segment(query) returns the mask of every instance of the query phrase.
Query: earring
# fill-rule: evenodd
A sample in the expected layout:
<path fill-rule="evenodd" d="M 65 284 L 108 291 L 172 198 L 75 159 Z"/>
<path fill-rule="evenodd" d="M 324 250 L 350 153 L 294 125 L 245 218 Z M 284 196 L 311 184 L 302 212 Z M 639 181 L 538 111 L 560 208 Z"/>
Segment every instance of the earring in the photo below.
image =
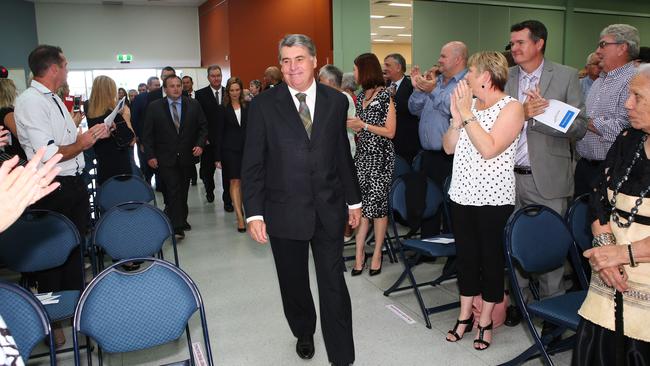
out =
<path fill-rule="evenodd" d="M 481 88 L 485 88 L 485 85 L 481 85 Z"/>

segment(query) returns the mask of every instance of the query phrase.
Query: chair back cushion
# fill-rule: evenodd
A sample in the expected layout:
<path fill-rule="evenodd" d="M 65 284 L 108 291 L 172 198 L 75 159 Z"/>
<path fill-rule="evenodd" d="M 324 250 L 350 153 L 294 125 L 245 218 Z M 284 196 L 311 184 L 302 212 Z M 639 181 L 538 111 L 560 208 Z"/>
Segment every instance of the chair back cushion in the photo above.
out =
<path fill-rule="evenodd" d="M 567 212 L 567 222 L 577 245 L 579 246 L 581 252 L 591 248 L 592 246 L 593 235 L 591 229 L 591 224 L 589 221 L 589 214 L 588 195 L 586 194 L 577 198 L 570 207 Z"/>
<path fill-rule="evenodd" d="M 78 331 L 93 338 L 106 352 L 127 352 L 145 349 L 170 342 L 179 338 L 182 334 L 190 317 L 200 306 L 200 298 L 189 278 L 181 270 L 166 262 L 152 259 L 151 265 L 138 272 L 122 272 L 118 269 L 120 263 L 111 266 L 98 275 L 86 289 L 82 295 L 75 314 L 75 323 Z"/>
<path fill-rule="evenodd" d="M 411 167 L 407 161 L 403 158 L 401 156 L 395 155 L 395 160 L 393 176 L 393 181 L 397 178 L 402 176 L 403 175 L 408 173 L 411 172 Z"/>
<path fill-rule="evenodd" d="M 110 178 L 104 182 L 98 190 L 97 200 L 97 204 L 101 212 L 105 212 L 111 208 L 119 204 L 132 201 L 145 202 L 153 202 L 156 197 L 150 185 L 145 182 L 142 178 L 131 175 L 118 175 Z"/>
<path fill-rule="evenodd" d="M 34 272 L 61 266 L 67 259 L 70 253 L 80 242 L 80 237 L 77 229 L 71 221 L 63 215 L 56 212 L 45 210 L 28 210 L 11 226 L 0 235 L 0 262 L 6 264 L 11 270 L 19 272 Z"/>
<path fill-rule="evenodd" d="M 546 272 L 558 268 L 563 265 L 573 244 L 573 239 L 563 219 L 555 212 L 547 207 L 539 205 L 530 205 L 519 210 L 511 216 L 506 227 L 506 243 L 511 253 L 523 270 L 529 273 Z"/>
<path fill-rule="evenodd" d="M 28 359 L 34 347 L 49 334 L 49 322 L 47 315 L 38 301 L 32 294 L 14 284 L 0 282 L 0 313 L 14 339 L 19 352 L 24 361 Z"/>
<path fill-rule="evenodd" d="M 103 214 L 96 227 L 93 237 L 93 243 L 103 248 L 111 258 L 118 260 L 130 258 L 150 256 L 160 251 L 166 239 L 173 235 L 173 231 L 165 214 L 160 210 L 146 203 L 127 202 L 111 208 L 107 213 Z"/>
<path fill-rule="evenodd" d="M 393 184 L 389 202 L 391 208 L 400 215 L 402 219 L 407 221 L 409 220 L 406 199 L 406 184 L 402 178 L 398 178 Z M 427 178 L 425 205 L 424 211 L 422 215 L 422 219 L 427 219 L 433 217 L 438 211 L 443 200 L 443 196 L 441 191 L 431 179 Z"/>

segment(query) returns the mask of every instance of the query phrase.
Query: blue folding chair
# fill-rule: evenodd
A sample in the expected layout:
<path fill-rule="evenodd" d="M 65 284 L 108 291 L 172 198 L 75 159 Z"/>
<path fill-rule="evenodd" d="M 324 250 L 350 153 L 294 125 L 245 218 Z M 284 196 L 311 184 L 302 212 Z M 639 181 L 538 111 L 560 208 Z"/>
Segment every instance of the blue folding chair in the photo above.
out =
<path fill-rule="evenodd" d="M 196 285 L 186 273 L 169 262 L 152 258 L 137 258 L 148 265 L 137 272 L 121 272 L 121 266 L 128 261 L 119 262 L 107 268 L 94 278 L 84 291 L 76 308 L 73 323 L 73 342 L 75 350 L 75 364 L 79 366 L 78 332 L 87 335 L 97 342 L 100 366 L 102 362 L 102 352 L 118 353 L 142 350 L 165 344 L 180 338 L 185 329 L 191 364 L 195 364 L 188 324 L 190 318 L 198 309 L 200 316 L 208 366 L 213 364 L 205 312 L 201 296 Z"/>
<path fill-rule="evenodd" d="M 593 234 L 591 228 L 591 222 L 589 222 L 589 194 L 583 194 L 575 199 L 567 211 L 565 218 L 575 242 L 580 250 L 580 254 L 587 250 L 592 248 Z M 588 280 L 590 279 L 591 273 L 591 268 L 587 259 L 581 256 L 584 271 Z"/>
<path fill-rule="evenodd" d="M 178 267 L 179 263 L 175 236 L 168 218 L 161 210 L 149 204 L 141 202 L 126 202 L 117 205 L 103 214 L 96 226 L 91 239 L 92 249 L 98 253 L 96 257 L 100 260 L 96 268 L 103 269 L 103 257 L 98 249 L 102 249 L 114 260 L 130 259 L 158 254 L 159 258 L 164 259 L 162 252 L 163 243 L 170 237 L 174 255 L 174 262 Z"/>
<path fill-rule="evenodd" d="M 127 202 L 144 202 L 151 203 L 157 207 L 155 194 L 151 186 L 141 177 L 133 175 L 118 175 L 108 179 L 99 187 L 97 195 L 97 205 L 100 214 L 106 212 L 111 208 L 119 204 Z"/>
<path fill-rule="evenodd" d="M 411 166 L 405 159 L 400 156 L 396 155 L 395 154 L 395 159 L 393 175 L 393 182 L 397 178 L 412 171 Z"/>
<path fill-rule="evenodd" d="M 422 162 L 424 151 L 420 151 L 413 159 L 411 166 L 412 171 L 422 171 Z"/>
<path fill-rule="evenodd" d="M 0 281 L 0 313 L 13 337 L 21 357 L 26 361 L 30 356 L 35 346 L 42 340 L 47 337 L 50 350 L 50 365 L 56 365 L 56 354 L 53 336 L 51 331 L 49 318 L 43 306 L 40 302 L 32 293 L 17 285 Z"/>
<path fill-rule="evenodd" d="M 571 234 L 562 217 L 547 207 L 539 205 L 530 205 L 519 210 L 510 217 L 504 231 L 506 261 L 511 283 L 510 288 L 535 344 L 504 365 L 519 365 L 534 357 L 542 357 L 542 361 L 548 365 L 554 365 L 548 354 L 571 349 L 575 335 L 549 346 L 552 340 L 560 336 L 567 330 L 577 330 L 579 319 L 577 312 L 586 297 L 587 280 L 582 269 L 578 251 Z M 576 272 L 581 290 L 550 298 L 526 303 L 515 273 L 515 264 L 528 273 L 543 273 L 563 266 L 568 256 Z M 534 316 L 558 327 L 541 338 L 532 321 Z"/>
<path fill-rule="evenodd" d="M 421 283 L 417 283 L 412 270 L 415 260 L 406 258 L 405 251 L 410 250 L 421 256 L 436 257 L 456 257 L 455 243 L 451 234 L 443 234 L 428 238 L 412 239 L 400 238 L 395 217 L 396 212 L 405 220 L 409 220 L 406 204 L 406 185 L 400 177 L 394 183 L 391 190 L 389 201 L 389 219 L 398 245 L 399 251 L 404 267 L 404 271 L 392 286 L 384 292 L 385 297 L 394 292 L 412 289 L 417 299 L 428 329 L 432 327 L 428 315 L 459 306 L 459 301 L 430 308 L 426 307 L 422 298 L 419 287 L 426 286 L 436 286 L 445 281 L 456 277 L 455 270 L 446 266 L 441 275 L 434 280 Z M 427 177 L 425 207 L 422 217 L 423 220 L 433 217 L 442 207 L 444 198 L 443 194 L 433 181 Z M 408 276 L 410 285 L 399 287 Z"/>
<path fill-rule="evenodd" d="M 84 286 L 83 247 L 79 233 L 75 225 L 62 214 L 48 210 L 32 209 L 24 212 L 22 216 L 11 226 L 0 235 L 0 263 L 6 263 L 10 270 L 23 273 L 35 272 L 58 267 L 64 264 L 73 250 L 78 246 L 81 248 L 81 260 L 79 264 L 81 288 Z M 55 304 L 48 304 L 44 307 L 51 321 L 55 322 L 71 318 L 73 314 L 80 292 L 76 290 L 66 290 L 52 293 L 58 297 L 59 302 Z M 72 349 L 65 349 L 58 352 L 66 352 Z M 26 280 L 22 286 L 27 287 Z M 90 351 L 88 357 L 90 361 Z"/>

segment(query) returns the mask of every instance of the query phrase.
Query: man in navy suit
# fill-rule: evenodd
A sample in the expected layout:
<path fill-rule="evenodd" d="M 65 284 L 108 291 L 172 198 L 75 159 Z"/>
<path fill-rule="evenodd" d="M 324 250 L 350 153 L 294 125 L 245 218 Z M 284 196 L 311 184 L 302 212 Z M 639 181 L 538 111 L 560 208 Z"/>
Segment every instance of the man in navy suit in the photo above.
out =
<path fill-rule="evenodd" d="M 358 225 L 361 213 L 361 197 L 347 137 L 346 126 L 348 102 L 345 96 L 335 89 L 316 83 L 313 72 L 317 64 L 315 47 L 310 38 L 304 35 L 295 34 L 284 36 L 279 46 L 280 62 L 286 82 L 259 95 L 251 102 L 242 167 L 242 188 L 249 233 L 258 243 L 266 243 L 268 231 L 278 276 L 285 315 L 293 334 L 297 339 L 296 352 L 303 360 L 314 356 L 313 336 L 316 324 L 316 313 L 309 285 L 308 258 L 310 243 L 318 282 L 322 331 L 329 361 L 336 365 L 348 365 L 354 362 L 354 350 L 350 299 L 343 275 L 343 232 L 346 221 L 354 228 Z"/>

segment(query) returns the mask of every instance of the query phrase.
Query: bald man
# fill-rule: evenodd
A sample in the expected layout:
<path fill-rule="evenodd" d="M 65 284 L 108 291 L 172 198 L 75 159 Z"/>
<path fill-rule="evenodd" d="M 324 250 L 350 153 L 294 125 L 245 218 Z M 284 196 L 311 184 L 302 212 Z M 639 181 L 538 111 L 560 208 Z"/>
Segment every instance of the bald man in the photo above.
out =
<path fill-rule="evenodd" d="M 413 92 L 408 101 L 408 108 L 411 114 L 418 116 L 420 120 L 418 129 L 420 142 L 423 149 L 422 158 L 422 169 L 425 173 L 429 177 L 442 188 L 445 178 L 451 174 L 453 155 L 446 154 L 442 148 L 442 139 L 444 134 L 449 127 L 450 114 L 450 95 L 458 83 L 466 75 L 467 53 L 467 47 L 463 42 L 453 41 L 444 45 L 441 50 L 438 63 L 422 75 L 418 66 L 413 67 L 411 77 Z M 423 227 L 423 234 L 432 235 L 439 233 L 441 217 L 438 213 L 428 229 Z"/>
<path fill-rule="evenodd" d="M 274 87 L 278 85 L 282 82 L 282 78 L 283 78 L 281 70 L 276 66 L 270 66 L 265 70 L 264 75 L 264 86 L 265 84 L 264 90 Z"/>

